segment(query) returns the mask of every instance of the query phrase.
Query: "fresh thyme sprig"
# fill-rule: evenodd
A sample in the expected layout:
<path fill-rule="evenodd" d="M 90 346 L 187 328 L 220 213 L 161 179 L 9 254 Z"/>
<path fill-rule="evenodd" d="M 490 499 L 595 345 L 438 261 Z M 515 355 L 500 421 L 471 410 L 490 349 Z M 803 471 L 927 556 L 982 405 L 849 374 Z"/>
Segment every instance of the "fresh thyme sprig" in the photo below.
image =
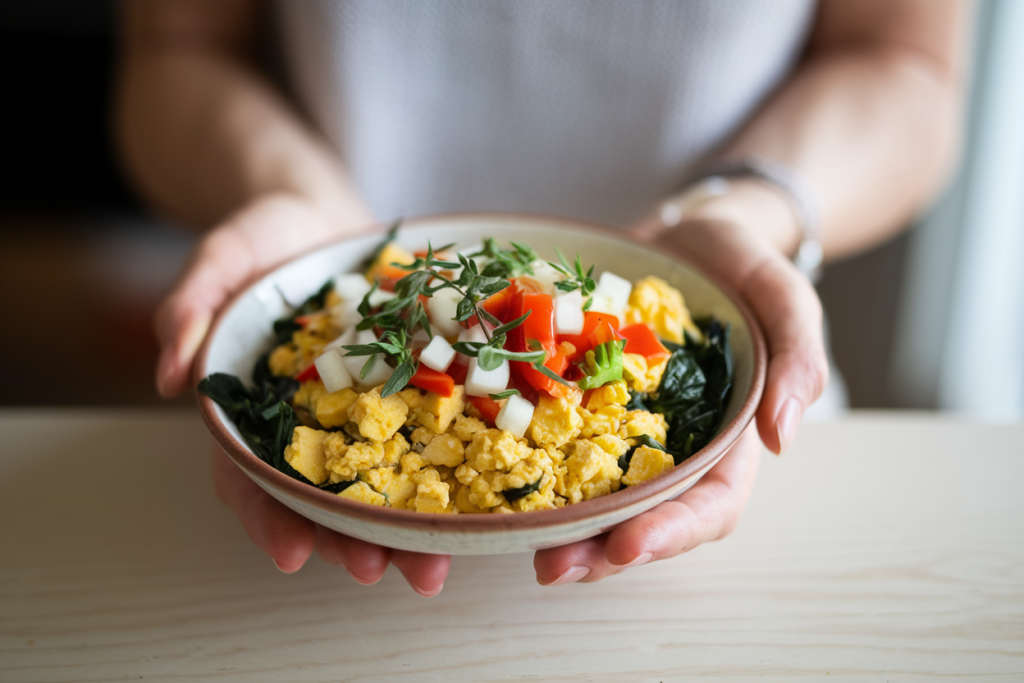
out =
<path fill-rule="evenodd" d="M 508 276 L 489 274 L 487 269 L 499 262 L 501 272 L 518 273 L 537 257 L 529 246 L 514 243 L 511 251 L 500 250 L 493 239 L 489 238 L 481 255 L 499 259 L 488 264 L 482 273 L 473 258 L 458 254 L 458 262 L 442 260 L 436 256 L 454 245 L 447 245 L 435 251 L 429 243 L 426 255 L 407 265 L 394 264 L 411 272 L 395 284 L 395 296 L 385 302 L 376 313 L 371 313 L 370 299 L 377 288 L 376 283 L 360 304 L 357 311 L 365 317 L 357 325 L 357 330 L 380 329 L 380 340 L 366 345 L 349 345 L 342 347 L 352 355 L 370 356 L 360 372 L 361 379 L 369 375 L 378 354 L 383 354 L 396 369 L 382 390 L 382 397 L 389 396 L 405 387 L 416 371 L 418 363 L 407 344 L 418 326 L 431 335 L 429 319 L 420 297 L 430 297 L 442 289 L 451 289 L 463 296 L 456 308 L 455 320 L 462 323 L 477 315 L 487 342 L 458 342 L 452 346 L 458 351 L 476 359 L 482 370 L 495 370 L 503 360 L 514 360 L 532 363 L 538 370 L 564 384 L 564 380 L 543 366 L 546 356 L 545 351 L 514 352 L 504 349 L 507 333 L 524 322 L 531 312 L 505 324 L 481 306 L 483 301 L 511 285 Z M 461 268 L 455 280 L 444 274 Z"/>
<path fill-rule="evenodd" d="M 470 254 L 470 259 L 482 256 L 491 259 L 485 266 L 481 274 L 490 277 L 499 277 L 510 279 L 523 274 L 533 274 L 532 264 L 540 259 L 538 254 L 528 245 L 522 243 L 510 242 L 512 249 L 502 250 L 494 238 L 486 238 L 480 251 Z"/>
<path fill-rule="evenodd" d="M 561 251 L 556 246 L 556 250 L 560 263 L 547 262 L 554 268 L 568 278 L 557 282 L 554 284 L 560 291 L 569 292 L 579 289 L 586 299 L 583 310 L 589 310 L 592 303 L 590 296 L 596 288 L 596 282 L 592 277 L 594 269 L 593 264 L 585 273 L 582 265 L 580 256 L 578 252 L 573 266 L 569 265 Z"/>

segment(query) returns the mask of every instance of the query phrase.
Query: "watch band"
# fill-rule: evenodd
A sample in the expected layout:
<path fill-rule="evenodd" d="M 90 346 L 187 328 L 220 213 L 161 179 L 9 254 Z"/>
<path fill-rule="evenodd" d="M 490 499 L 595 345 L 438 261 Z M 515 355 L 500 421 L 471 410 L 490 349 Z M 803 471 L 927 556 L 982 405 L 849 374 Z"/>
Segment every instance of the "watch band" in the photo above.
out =
<path fill-rule="evenodd" d="M 725 161 L 710 168 L 697 179 L 687 186 L 679 196 L 662 204 L 660 211 L 661 222 L 669 228 L 679 224 L 687 210 L 713 197 L 728 194 L 730 178 L 753 178 L 777 189 L 786 196 L 793 210 L 802 233 L 802 237 L 793 261 L 795 266 L 815 283 L 820 279 L 823 252 L 819 237 L 819 222 L 816 198 L 806 181 L 791 168 L 781 162 L 755 155 Z"/>

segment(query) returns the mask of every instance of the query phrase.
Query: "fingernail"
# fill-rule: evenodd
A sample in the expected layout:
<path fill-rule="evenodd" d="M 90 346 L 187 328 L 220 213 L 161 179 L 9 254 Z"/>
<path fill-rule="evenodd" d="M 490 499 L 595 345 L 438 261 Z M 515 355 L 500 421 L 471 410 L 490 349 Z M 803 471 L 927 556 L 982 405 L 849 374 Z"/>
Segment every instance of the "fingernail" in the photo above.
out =
<path fill-rule="evenodd" d="M 183 359 L 189 361 L 194 357 L 206 336 L 210 325 L 210 320 L 209 316 L 197 316 L 188 323 L 182 336 L 179 351 L 179 359 Z"/>
<path fill-rule="evenodd" d="M 799 402 L 794 398 L 790 398 L 784 404 L 778 415 L 776 426 L 779 443 L 779 456 L 787 450 L 795 437 L 798 425 L 802 416 L 802 408 Z"/>
<path fill-rule="evenodd" d="M 428 591 L 413 583 L 411 586 L 417 593 L 424 597 L 429 598 L 433 597 L 440 593 L 443 588 L 443 584 L 442 584 L 432 591 Z"/>
<path fill-rule="evenodd" d="M 358 583 L 362 585 L 367 586 L 373 585 L 379 582 L 380 578 L 372 579 L 365 579 L 357 575 L 345 566 L 346 570 L 352 578 L 354 580 Z"/>
<path fill-rule="evenodd" d="M 168 386 L 174 371 L 174 362 L 173 355 L 169 353 L 165 353 L 160 359 L 156 379 L 157 389 L 161 396 L 167 396 Z"/>
<path fill-rule="evenodd" d="M 542 585 L 553 586 L 576 582 L 587 576 L 591 571 L 589 567 L 583 566 L 575 566 L 568 568 L 564 573 L 554 580 L 549 582 L 539 581 Z"/>
<path fill-rule="evenodd" d="M 648 563 L 653 558 L 653 554 L 650 552 L 645 552 L 638 556 L 632 561 L 627 564 L 621 566 L 627 568 L 642 565 Z"/>
<path fill-rule="evenodd" d="M 273 563 L 278 570 L 285 574 L 293 574 L 298 569 L 290 571 L 286 570 L 279 564 L 277 560 L 272 558 Z"/>

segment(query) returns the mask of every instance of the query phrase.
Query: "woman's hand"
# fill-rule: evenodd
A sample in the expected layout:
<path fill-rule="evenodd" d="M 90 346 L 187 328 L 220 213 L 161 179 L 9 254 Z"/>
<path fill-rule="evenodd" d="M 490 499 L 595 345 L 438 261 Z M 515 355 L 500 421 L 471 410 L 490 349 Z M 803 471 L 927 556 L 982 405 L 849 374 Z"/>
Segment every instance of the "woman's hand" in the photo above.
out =
<path fill-rule="evenodd" d="M 259 275 L 322 244 L 372 229 L 372 222 L 368 215 L 356 215 L 343 223 L 326 218 L 310 203 L 294 195 L 280 193 L 263 196 L 249 203 L 205 235 L 193 253 L 176 286 L 157 311 L 155 326 L 160 348 L 156 379 L 159 392 L 163 397 L 173 397 L 183 392 L 190 383 L 193 360 L 217 312 L 240 288 Z"/>
<path fill-rule="evenodd" d="M 177 396 L 189 386 L 194 358 L 217 312 L 236 291 L 250 280 L 277 265 L 329 241 L 370 229 L 370 220 L 356 215 L 346 227 L 324 218 L 311 204 L 293 195 L 275 194 L 255 200 L 206 235 L 196 250 L 176 287 L 158 311 L 156 325 L 161 347 L 157 381 L 162 395 Z M 412 587 L 424 597 L 439 593 L 451 562 L 449 557 L 393 550 L 346 537 L 318 525 L 282 505 L 245 476 L 218 447 L 214 446 L 214 482 L 217 495 L 235 511 L 254 544 L 267 553 L 284 573 L 296 572 L 316 549 L 326 561 L 345 567 L 357 582 L 370 585 L 380 579 L 390 560 L 401 570 Z"/>
<path fill-rule="evenodd" d="M 650 225 L 637 229 L 633 234 L 659 248 L 688 257 L 716 272 L 748 301 L 766 336 L 769 355 L 767 384 L 756 414 L 756 430 L 765 446 L 778 455 L 791 444 L 804 411 L 820 394 L 827 382 L 828 370 L 822 335 L 821 305 L 810 283 L 771 242 L 756 232 L 727 221 L 692 220 L 672 229 L 652 230 Z M 538 581 L 546 585 L 595 580 L 650 561 L 672 557 L 706 542 L 724 537 L 736 526 L 752 488 L 760 454 L 757 436 L 752 425 L 724 458 L 694 486 L 679 497 L 623 523 L 605 535 L 557 548 L 539 551 L 534 558 Z"/>
<path fill-rule="evenodd" d="M 315 548 L 326 562 L 344 567 L 358 584 L 369 585 L 380 581 L 390 561 L 399 569 L 411 587 L 423 597 L 432 597 L 441 591 L 450 566 L 450 556 L 395 550 L 345 536 L 318 525 L 281 504 L 248 478 L 215 443 L 213 450 L 213 473 L 215 488 L 219 498 L 235 511 L 253 543 L 271 557 L 275 564 L 283 573 L 297 572 L 309 558 Z"/>

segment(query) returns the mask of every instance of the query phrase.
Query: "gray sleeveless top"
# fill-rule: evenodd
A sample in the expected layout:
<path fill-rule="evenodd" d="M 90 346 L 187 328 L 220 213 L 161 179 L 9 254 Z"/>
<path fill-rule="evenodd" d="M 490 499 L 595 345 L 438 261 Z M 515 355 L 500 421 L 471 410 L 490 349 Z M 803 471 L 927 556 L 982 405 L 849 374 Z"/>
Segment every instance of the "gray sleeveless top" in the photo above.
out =
<path fill-rule="evenodd" d="M 277 4 L 286 68 L 294 95 L 311 121 L 340 152 L 357 189 L 380 220 L 440 212 L 487 210 L 540 212 L 622 225 L 638 217 L 676 189 L 693 167 L 734 134 L 792 69 L 802 49 L 815 9 L 811 0 L 284 0 Z"/>

